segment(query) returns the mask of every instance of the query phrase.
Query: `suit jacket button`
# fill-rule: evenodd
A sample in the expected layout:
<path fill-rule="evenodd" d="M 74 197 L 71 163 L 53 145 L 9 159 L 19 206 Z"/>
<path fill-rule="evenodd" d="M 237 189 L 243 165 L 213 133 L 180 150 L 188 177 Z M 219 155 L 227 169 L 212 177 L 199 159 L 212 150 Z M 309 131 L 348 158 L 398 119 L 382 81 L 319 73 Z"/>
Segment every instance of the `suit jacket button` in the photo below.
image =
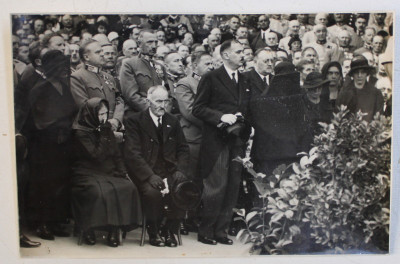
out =
<path fill-rule="evenodd" d="M 150 139 L 151 142 L 153 142 L 153 139 Z"/>

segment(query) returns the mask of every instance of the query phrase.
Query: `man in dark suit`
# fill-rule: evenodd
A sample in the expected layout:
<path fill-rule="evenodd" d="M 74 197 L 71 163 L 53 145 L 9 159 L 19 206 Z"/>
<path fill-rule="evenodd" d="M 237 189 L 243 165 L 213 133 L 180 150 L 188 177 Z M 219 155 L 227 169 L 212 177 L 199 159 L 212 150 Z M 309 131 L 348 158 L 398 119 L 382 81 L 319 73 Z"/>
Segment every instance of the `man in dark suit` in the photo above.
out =
<path fill-rule="evenodd" d="M 128 173 L 139 188 L 141 195 L 146 217 L 148 222 L 148 232 L 150 239 L 150 244 L 158 247 L 163 246 L 176 247 L 177 243 L 174 234 L 176 234 L 179 226 L 179 222 L 183 217 L 183 212 L 174 207 L 168 200 L 169 196 L 163 197 L 161 192 L 165 187 L 165 179 L 167 179 L 168 187 L 171 191 L 178 184 L 186 180 L 187 168 L 189 161 L 189 149 L 180 125 L 178 119 L 172 115 L 166 112 L 166 107 L 170 102 L 168 91 L 162 86 L 154 86 L 149 88 L 147 100 L 150 105 L 149 109 L 138 113 L 131 112 L 127 115 L 125 120 L 126 134 L 126 139 L 124 151 Z M 162 239 L 159 234 L 161 218 L 164 214 L 167 220 L 162 232 L 165 240 Z M 166 203 L 169 209 L 163 214 L 163 208 Z"/>
<path fill-rule="evenodd" d="M 240 25 L 240 18 L 237 16 L 235 15 L 230 18 L 228 25 L 229 27 L 227 32 L 222 33 L 221 38 L 221 43 L 222 43 L 227 40 L 234 39 L 235 37 L 236 32 Z"/>
<path fill-rule="evenodd" d="M 121 91 L 126 104 L 129 106 L 129 110 L 132 110 L 138 112 L 145 110 L 148 106 L 146 100 L 147 90 L 153 86 L 162 84 L 162 79 L 158 76 L 154 65 L 153 58 L 156 52 L 157 42 L 156 34 L 150 30 L 142 30 L 139 35 L 139 42 L 140 52 L 139 56 L 134 56 L 123 61 L 120 72 L 120 79 Z"/>
<path fill-rule="evenodd" d="M 232 210 L 236 203 L 240 184 L 242 165 L 231 160 L 238 156 L 243 156 L 246 142 L 251 128 L 237 119 L 240 114 L 246 119 L 249 90 L 246 78 L 237 71 L 244 61 L 243 46 L 236 40 L 228 40 L 221 45 L 220 52 L 223 62 L 223 66 L 204 75 L 200 81 L 193 109 L 193 115 L 203 121 L 203 136 L 200 148 L 200 165 L 199 175 L 203 180 L 204 189 L 202 198 L 203 208 L 200 214 L 202 218 L 198 234 L 198 242 L 214 245 L 218 243 L 230 245 L 234 242 L 227 237 L 232 214 Z M 233 133 L 229 133 L 219 127 L 235 125 L 241 127 Z"/>
<path fill-rule="evenodd" d="M 266 39 L 266 34 L 270 32 L 275 32 L 278 38 L 278 44 L 283 35 L 279 33 L 274 31 L 269 28 L 270 24 L 270 22 L 269 18 L 265 15 L 261 15 L 258 19 L 258 28 L 260 28 L 260 31 L 250 36 L 250 46 L 253 50 L 254 52 L 260 48 L 263 48 L 267 46 Z"/>

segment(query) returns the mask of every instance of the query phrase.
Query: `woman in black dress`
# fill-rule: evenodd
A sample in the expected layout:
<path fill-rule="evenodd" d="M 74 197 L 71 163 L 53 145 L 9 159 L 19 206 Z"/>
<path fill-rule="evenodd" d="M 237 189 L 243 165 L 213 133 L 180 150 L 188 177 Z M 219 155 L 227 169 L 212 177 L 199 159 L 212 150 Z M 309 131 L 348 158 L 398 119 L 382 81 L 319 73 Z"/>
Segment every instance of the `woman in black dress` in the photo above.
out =
<path fill-rule="evenodd" d="M 73 142 L 75 158 L 72 168 L 73 172 L 71 199 L 72 213 L 79 228 L 84 231 L 84 239 L 87 244 L 92 245 L 96 243 L 94 228 L 108 228 L 108 245 L 112 247 L 118 246 L 117 232 L 119 228 L 128 229 L 140 223 L 142 217 L 138 190 L 128 176 L 110 125 L 107 121 L 108 115 L 108 101 L 98 98 L 91 98 L 81 108 L 73 125 Z"/>

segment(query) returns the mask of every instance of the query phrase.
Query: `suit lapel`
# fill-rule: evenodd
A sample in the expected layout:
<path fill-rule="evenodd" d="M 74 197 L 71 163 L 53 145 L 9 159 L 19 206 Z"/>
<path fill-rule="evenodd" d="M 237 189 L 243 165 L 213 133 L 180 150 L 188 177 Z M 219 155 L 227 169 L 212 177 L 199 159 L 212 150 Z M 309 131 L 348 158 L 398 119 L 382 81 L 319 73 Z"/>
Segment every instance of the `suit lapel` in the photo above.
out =
<path fill-rule="evenodd" d="M 165 143 L 167 140 L 172 130 L 172 124 L 170 119 L 167 113 L 163 117 L 162 127 L 163 131 L 163 142 Z"/>
<path fill-rule="evenodd" d="M 158 139 L 156 130 L 155 125 L 151 117 L 149 111 L 151 110 L 146 110 L 144 113 L 142 120 L 144 125 L 143 126 L 143 127 L 146 132 L 151 138 L 157 142 L 158 142 Z"/>
<path fill-rule="evenodd" d="M 217 74 L 218 78 L 223 85 L 232 95 L 235 99 L 238 99 L 238 96 L 237 89 L 235 89 L 235 85 L 234 83 L 226 71 L 223 65 L 218 70 L 220 71 L 218 75 Z"/>
<path fill-rule="evenodd" d="M 254 69 L 252 72 L 252 78 L 254 81 L 256 88 L 261 92 L 259 93 L 263 93 L 265 89 L 265 85 L 262 80 L 258 74 Z"/>

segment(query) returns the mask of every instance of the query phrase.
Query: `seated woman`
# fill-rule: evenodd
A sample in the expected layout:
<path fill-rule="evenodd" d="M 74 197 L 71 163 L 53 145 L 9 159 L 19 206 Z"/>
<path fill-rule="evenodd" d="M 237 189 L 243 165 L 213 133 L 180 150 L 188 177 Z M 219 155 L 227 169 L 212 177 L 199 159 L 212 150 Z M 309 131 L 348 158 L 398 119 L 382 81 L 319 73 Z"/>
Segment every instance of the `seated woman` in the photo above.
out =
<path fill-rule="evenodd" d="M 81 108 L 73 124 L 74 135 L 74 152 L 75 158 L 72 169 L 73 175 L 71 190 L 71 201 L 72 213 L 79 228 L 84 231 L 85 242 L 90 245 L 94 245 L 96 241 L 93 229 L 99 227 L 108 229 L 108 245 L 112 247 L 118 247 L 118 228 L 128 229 L 141 222 L 142 217 L 139 194 L 136 187 L 129 178 L 118 147 L 110 125 L 107 121 L 108 117 L 108 101 L 98 98 L 91 98 Z"/>

